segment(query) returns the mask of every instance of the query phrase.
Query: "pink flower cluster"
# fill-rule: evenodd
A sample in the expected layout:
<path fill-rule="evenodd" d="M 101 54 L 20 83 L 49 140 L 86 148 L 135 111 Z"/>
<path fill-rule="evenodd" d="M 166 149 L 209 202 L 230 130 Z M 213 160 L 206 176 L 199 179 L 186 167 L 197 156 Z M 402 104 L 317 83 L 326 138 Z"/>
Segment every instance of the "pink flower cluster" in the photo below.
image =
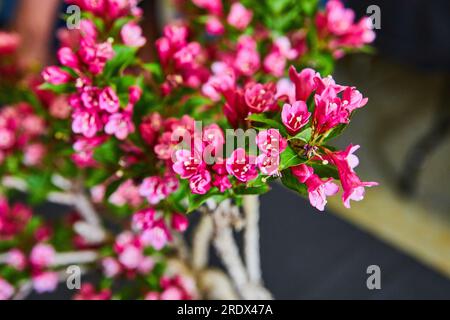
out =
<path fill-rule="evenodd" d="M 259 150 L 263 152 L 258 156 L 257 161 L 258 166 L 262 174 L 266 175 L 271 176 L 279 175 L 280 158 L 280 154 L 286 149 L 287 145 L 287 141 L 281 135 L 278 130 L 274 129 L 267 129 L 259 132 L 256 140 Z"/>
<path fill-rule="evenodd" d="M 196 298 L 197 294 L 196 295 L 195 285 L 192 279 L 187 277 L 176 275 L 178 276 L 171 277 L 165 276 L 161 278 L 160 282 L 161 292 L 150 292 L 146 294 L 145 299 L 148 300 L 191 300 Z"/>
<path fill-rule="evenodd" d="M 209 75 L 208 69 L 204 65 L 206 61 L 206 54 L 199 42 L 188 42 L 189 30 L 185 24 L 180 22 L 167 25 L 163 31 L 163 37 L 159 38 L 155 43 L 159 58 L 166 75 L 166 79 L 162 86 L 162 92 L 166 95 L 179 86 L 185 86 L 193 88 L 199 87 L 202 83 L 206 81 Z"/>
<path fill-rule="evenodd" d="M 59 281 L 59 277 L 57 272 L 51 271 L 46 270 L 54 263 L 56 254 L 54 248 L 50 245 L 41 243 L 34 246 L 31 252 L 29 257 L 32 270 L 32 280 L 34 289 L 39 293 L 50 292 L 54 291 L 57 286 Z"/>
<path fill-rule="evenodd" d="M 375 37 L 375 32 L 371 29 L 371 20 L 367 17 L 362 18 L 359 22 L 355 23 L 355 15 L 353 10 L 345 8 L 343 4 L 340 0 L 331 0 L 326 3 L 326 8 L 324 12 L 319 12 L 316 18 L 316 23 L 320 38 L 321 37 L 327 39 L 329 48 L 337 59 L 341 57 L 345 54 L 345 48 L 359 48 L 374 41 Z"/>
<path fill-rule="evenodd" d="M 23 231 L 27 224 L 30 220 L 32 216 L 32 212 L 30 208 L 20 203 L 16 203 L 11 206 L 5 198 L 0 198 L 0 240 L 8 240 L 19 234 Z"/>
<path fill-rule="evenodd" d="M 73 300 L 97 300 L 95 301 L 104 300 L 110 300 L 112 295 L 111 291 L 108 289 L 103 289 L 99 291 L 97 291 L 93 285 L 89 283 L 83 283 L 81 286 L 80 290 L 74 295 Z"/>
<path fill-rule="evenodd" d="M 137 17 L 142 16 L 142 10 L 138 6 L 138 0 L 66 0 L 66 3 L 76 5 L 80 7 L 83 11 L 87 11 L 92 13 L 105 19 L 113 20 L 131 15 Z"/>
<path fill-rule="evenodd" d="M 157 205 L 161 201 L 177 190 L 179 186 L 179 180 L 174 176 L 169 174 L 164 176 L 165 177 L 155 176 L 149 177 L 144 179 L 139 188 L 139 194 L 147 199 L 148 203 L 152 205 Z"/>
<path fill-rule="evenodd" d="M 23 155 L 22 162 L 28 166 L 34 166 L 40 164 L 46 153 L 46 147 L 39 141 L 39 137 L 45 133 L 45 123 L 43 119 L 35 114 L 32 107 L 24 102 L 14 106 L 5 106 L 0 111 L 0 164 L 4 162 L 6 156 L 19 151 Z"/>

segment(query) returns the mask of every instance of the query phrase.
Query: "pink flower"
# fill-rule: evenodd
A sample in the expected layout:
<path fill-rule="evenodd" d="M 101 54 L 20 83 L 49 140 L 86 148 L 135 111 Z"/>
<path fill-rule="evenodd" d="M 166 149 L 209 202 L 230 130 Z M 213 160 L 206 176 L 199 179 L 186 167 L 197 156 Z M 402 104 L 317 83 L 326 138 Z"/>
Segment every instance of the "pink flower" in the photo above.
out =
<path fill-rule="evenodd" d="M 183 291 L 179 288 L 174 286 L 170 286 L 161 293 L 160 300 L 182 300 L 183 298 Z"/>
<path fill-rule="evenodd" d="M 15 291 L 14 287 L 7 281 L 4 279 L 0 277 L 0 300 L 9 300 L 13 295 Z M 1 33 L 0 35 L 1 37 Z"/>
<path fill-rule="evenodd" d="M 291 172 L 296 176 L 300 183 L 305 183 L 307 187 L 310 202 L 312 206 L 316 208 L 320 211 L 323 211 L 327 202 L 326 197 L 334 195 L 338 192 L 339 188 L 337 185 L 331 182 L 331 178 L 325 181 L 320 179 L 320 177 L 315 174 L 312 168 L 305 165 L 306 164 L 302 164 L 291 168 Z"/>
<path fill-rule="evenodd" d="M 159 220 L 155 222 L 154 226 L 149 229 L 145 230 L 142 234 L 140 238 L 144 245 L 151 246 L 157 250 L 161 250 L 170 240 L 171 238 L 166 226 L 162 220 Z"/>
<path fill-rule="evenodd" d="M 231 155 L 226 161 L 226 166 L 227 172 L 231 175 L 235 176 L 238 180 L 242 182 L 246 182 L 252 180 L 258 176 L 258 173 L 255 165 L 256 161 L 256 157 L 247 155 L 244 149 L 238 147 Z"/>
<path fill-rule="evenodd" d="M 348 87 L 343 91 L 342 96 L 343 105 L 350 114 L 356 109 L 362 108 L 363 107 L 367 104 L 368 100 L 368 98 L 363 98 L 363 95 L 357 90 L 353 87 Z"/>
<path fill-rule="evenodd" d="M 119 255 L 118 259 L 121 264 L 126 268 L 130 270 L 136 269 L 140 264 L 144 256 L 143 255 L 142 248 L 140 248 L 134 245 L 129 245 L 124 248 L 124 249 Z"/>
<path fill-rule="evenodd" d="M 223 7 L 222 6 L 222 0 L 192 0 L 193 3 L 200 8 L 207 10 L 210 14 L 215 15 L 221 15 Z"/>
<path fill-rule="evenodd" d="M 51 103 L 49 107 L 49 111 L 51 116 L 58 119 L 65 119 L 69 118 L 70 115 L 72 110 L 69 104 L 68 105 L 67 97 L 62 95 L 55 98 Z"/>
<path fill-rule="evenodd" d="M 52 292 L 56 289 L 59 281 L 59 277 L 57 272 L 42 272 L 44 273 L 40 273 L 37 275 L 33 276 L 32 280 L 34 289 L 39 293 Z"/>
<path fill-rule="evenodd" d="M 143 257 L 137 269 L 141 274 L 145 275 L 152 271 L 153 270 L 155 265 L 155 261 L 150 257 Z"/>
<path fill-rule="evenodd" d="M 106 110 L 107 112 L 112 113 L 116 113 L 118 110 L 120 106 L 118 97 L 114 90 L 110 87 L 106 87 L 106 88 L 102 90 L 99 96 L 99 105 L 100 109 Z"/>
<path fill-rule="evenodd" d="M 41 163 L 46 153 L 46 148 L 43 144 L 39 143 L 35 143 L 29 145 L 25 147 L 24 152 L 24 156 L 23 161 L 26 166 L 35 166 Z"/>
<path fill-rule="evenodd" d="M 248 106 L 250 112 L 255 113 L 261 113 L 266 111 L 275 109 L 277 107 L 275 98 L 276 92 L 276 86 L 272 83 L 263 84 L 257 83 L 251 83 L 246 86 L 245 91 L 245 101 Z"/>
<path fill-rule="evenodd" d="M 188 33 L 188 29 L 185 24 L 179 23 L 173 23 L 175 24 L 170 24 L 165 26 L 163 32 L 164 37 L 167 38 L 168 41 L 171 47 L 175 49 L 179 49 L 187 44 Z"/>
<path fill-rule="evenodd" d="M 251 10 L 247 10 L 241 3 L 237 2 L 236 2 L 232 4 L 227 20 L 228 24 L 234 27 L 239 30 L 244 30 L 248 25 L 252 19 L 253 15 L 253 13 Z"/>
<path fill-rule="evenodd" d="M 189 181 L 189 185 L 192 192 L 192 193 L 197 194 L 205 194 L 210 190 L 211 186 L 211 175 L 208 170 L 205 169 L 190 177 Z"/>
<path fill-rule="evenodd" d="M 259 132 L 256 138 L 256 142 L 260 150 L 265 154 L 269 154 L 278 155 L 285 150 L 287 146 L 287 142 L 282 136 L 277 129 L 270 129 L 264 130 Z"/>
<path fill-rule="evenodd" d="M 342 199 L 345 207 L 350 208 L 350 200 L 361 201 L 364 197 L 365 191 L 364 187 L 370 187 L 379 185 L 375 182 L 362 182 L 356 174 L 353 169 L 358 165 L 359 161 L 357 157 L 353 154 L 359 147 L 359 145 L 354 146 L 350 144 L 345 151 L 339 151 L 327 154 L 327 159 L 337 167 L 343 191 Z"/>
<path fill-rule="evenodd" d="M 142 95 L 142 90 L 139 86 L 135 85 L 134 85 L 129 88 L 129 103 L 133 104 L 133 105 L 137 103 L 140 99 Z"/>
<path fill-rule="evenodd" d="M 219 156 L 222 152 L 223 146 L 225 142 L 225 139 L 223 131 L 217 124 L 211 124 L 204 128 L 202 136 L 203 141 L 206 145 L 203 152 L 203 156 L 207 164 L 213 164 L 210 162 L 215 161 L 214 157 L 211 159 L 207 157 L 219 154 Z"/>
<path fill-rule="evenodd" d="M 206 29 L 207 33 L 208 33 L 215 36 L 219 36 L 223 34 L 225 30 L 225 29 L 223 25 L 219 19 L 215 16 L 208 16 L 206 23 Z"/>
<path fill-rule="evenodd" d="M 16 51 L 20 44 L 21 40 L 19 35 L 15 33 L 0 32 L 0 55 L 7 55 L 12 53 Z"/>
<path fill-rule="evenodd" d="M 125 45 L 132 47 L 137 47 L 137 48 L 141 47 L 145 45 L 146 41 L 145 37 L 142 36 L 142 30 L 140 26 L 134 22 L 129 22 L 122 27 L 121 34 L 122 41 L 123 41 Z"/>
<path fill-rule="evenodd" d="M 218 174 L 220 175 L 216 175 L 212 184 L 219 189 L 220 192 L 223 193 L 227 190 L 233 187 L 227 175 L 222 175 Z"/>
<path fill-rule="evenodd" d="M 59 62 L 64 66 L 74 69 L 78 69 L 79 67 L 79 61 L 77 56 L 70 47 L 63 47 L 58 50 L 57 54 Z"/>
<path fill-rule="evenodd" d="M 280 158 L 279 154 L 273 153 L 269 153 L 271 154 L 262 154 L 257 157 L 257 163 L 258 167 L 263 174 L 271 176 L 280 174 L 279 173 Z"/>
<path fill-rule="evenodd" d="M 120 185 L 114 193 L 110 195 L 109 202 L 112 204 L 118 206 L 123 206 L 127 204 L 133 207 L 138 207 L 142 203 L 142 199 L 140 196 L 138 187 L 134 183 L 130 178 Z"/>
<path fill-rule="evenodd" d="M 117 260 L 111 257 L 107 257 L 102 260 L 102 262 L 103 272 L 105 276 L 109 278 L 113 278 L 117 276 L 121 271 L 121 267 Z"/>
<path fill-rule="evenodd" d="M 293 105 L 287 104 L 283 105 L 282 116 L 281 114 L 283 124 L 284 124 L 290 134 L 294 135 L 299 132 L 301 128 L 305 126 L 309 121 L 311 114 L 308 110 L 306 103 L 303 101 L 297 101 L 292 104 Z"/>
<path fill-rule="evenodd" d="M 41 268 L 50 266 L 54 261 L 55 259 L 55 251 L 53 247 L 51 245 L 47 244 L 38 244 L 33 247 L 33 248 L 30 255 L 30 262 L 35 266 Z"/>
<path fill-rule="evenodd" d="M 0 128 L 0 149 L 7 149 L 11 148 L 14 144 L 16 140 L 15 141 L 15 136 L 14 132 L 6 128 Z"/>
<path fill-rule="evenodd" d="M 265 58 L 263 63 L 264 69 L 267 73 L 271 74 L 277 77 L 279 77 L 283 76 L 286 66 L 286 62 L 287 64 L 286 58 L 282 56 L 279 52 L 270 52 Z"/>
<path fill-rule="evenodd" d="M 171 225 L 173 229 L 179 232 L 184 232 L 187 230 L 189 223 L 188 219 L 187 219 L 186 215 L 179 213 L 173 213 L 172 216 Z"/>
<path fill-rule="evenodd" d="M 134 132 L 134 124 L 132 123 L 130 115 L 123 113 L 116 113 L 109 116 L 108 122 L 106 124 L 104 129 L 107 134 L 111 135 L 115 135 L 117 139 L 122 140 L 126 139 L 130 133 Z"/>
<path fill-rule="evenodd" d="M 260 65 L 260 57 L 257 48 L 255 40 L 248 36 L 243 34 L 238 40 L 238 48 L 234 62 L 234 68 L 240 73 L 245 76 L 252 76 L 259 69 Z"/>
<path fill-rule="evenodd" d="M 166 194 L 164 194 L 162 186 L 162 179 L 158 176 L 152 176 L 154 177 L 145 178 L 139 188 L 139 192 L 141 196 L 146 197 L 149 203 L 153 205 L 157 204 L 166 197 Z"/>
<path fill-rule="evenodd" d="M 154 223 L 155 219 L 156 211 L 152 208 L 148 208 L 139 211 L 133 215 L 132 220 L 132 226 L 133 230 L 139 231 L 143 231 L 148 229 L 152 227 Z"/>
<path fill-rule="evenodd" d="M 292 65 L 289 71 L 289 75 L 291 80 L 295 86 L 295 96 L 296 100 L 307 101 L 312 92 L 318 87 L 314 79 L 321 76 L 318 73 L 312 69 L 307 68 L 303 69 L 299 74 L 296 70 Z"/>
<path fill-rule="evenodd" d="M 100 119 L 96 113 L 92 113 L 87 111 L 75 111 L 72 116 L 73 118 L 72 125 L 72 129 L 74 133 L 83 134 L 87 138 L 91 138 L 95 136 L 97 132 L 101 130 L 102 125 Z"/>
<path fill-rule="evenodd" d="M 6 263 L 10 266 L 11 266 L 20 271 L 23 271 L 27 264 L 27 260 L 25 255 L 21 250 L 17 249 L 11 249 L 7 254 Z"/>
<path fill-rule="evenodd" d="M 47 82 L 54 85 L 60 85 L 68 83 L 71 79 L 71 75 L 67 72 L 58 67 L 54 66 L 50 66 L 45 68 L 42 73 L 42 76 L 46 82 Z"/>
<path fill-rule="evenodd" d="M 97 293 L 93 285 L 89 283 L 84 283 L 76 295 L 74 295 L 73 300 L 107 300 L 111 299 L 111 293 L 109 289 L 104 289 Z"/>
<path fill-rule="evenodd" d="M 179 174 L 182 179 L 187 179 L 191 177 L 204 167 L 204 163 L 202 161 L 201 156 L 198 152 L 185 150 L 177 150 L 175 153 L 175 159 L 174 163 L 172 167 L 175 173 Z"/>
<path fill-rule="evenodd" d="M 355 17 L 354 13 L 352 9 L 346 9 L 340 0 L 329 0 L 326 6 L 327 24 L 328 30 L 333 33 L 337 35 L 342 35 L 346 33 L 352 25 Z"/>

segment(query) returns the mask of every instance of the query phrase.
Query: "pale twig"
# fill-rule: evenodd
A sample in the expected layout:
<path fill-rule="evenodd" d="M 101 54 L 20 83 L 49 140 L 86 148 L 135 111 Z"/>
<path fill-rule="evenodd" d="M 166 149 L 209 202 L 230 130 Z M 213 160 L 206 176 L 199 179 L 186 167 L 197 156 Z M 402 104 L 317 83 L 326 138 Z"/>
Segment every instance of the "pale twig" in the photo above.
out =
<path fill-rule="evenodd" d="M 256 284 L 261 283 L 260 251 L 259 240 L 259 198 L 255 195 L 244 196 L 243 203 L 246 224 L 244 234 L 244 252 L 248 275 L 250 280 Z"/>
<path fill-rule="evenodd" d="M 210 243 L 212 238 L 213 232 L 213 222 L 212 218 L 208 213 L 204 213 L 194 232 L 192 246 L 192 252 L 191 265 L 194 270 L 201 270 L 205 268 L 208 264 Z"/>

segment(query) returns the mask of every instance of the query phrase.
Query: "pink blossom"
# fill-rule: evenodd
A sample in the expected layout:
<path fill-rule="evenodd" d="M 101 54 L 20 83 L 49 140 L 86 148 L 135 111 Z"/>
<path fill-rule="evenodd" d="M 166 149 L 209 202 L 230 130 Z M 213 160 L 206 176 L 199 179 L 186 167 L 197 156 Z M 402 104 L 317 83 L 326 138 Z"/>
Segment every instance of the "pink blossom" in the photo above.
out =
<path fill-rule="evenodd" d="M 147 300 L 151 301 L 160 300 L 160 294 L 157 292 L 151 292 L 147 293 L 144 299 Z"/>
<path fill-rule="evenodd" d="M 111 297 L 111 293 L 109 289 L 104 289 L 97 293 L 93 285 L 89 283 L 83 283 L 81 287 L 77 294 L 72 298 L 75 300 L 109 300 Z"/>
<path fill-rule="evenodd" d="M 191 177 L 198 172 L 202 168 L 204 167 L 204 163 L 202 161 L 201 156 L 198 152 L 185 150 L 177 150 L 175 153 L 175 161 L 172 168 L 175 172 L 180 175 L 182 179 L 187 179 Z"/>
<path fill-rule="evenodd" d="M 272 153 L 268 154 L 262 154 L 257 157 L 257 164 L 262 174 L 271 176 L 280 174 L 279 173 L 280 158 L 279 154 L 275 154 Z"/>
<path fill-rule="evenodd" d="M 273 75 L 273 76 L 280 77 L 284 74 L 287 62 L 285 57 L 283 56 L 278 52 L 270 52 L 264 59 L 263 65 L 266 72 Z"/>
<path fill-rule="evenodd" d="M 321 76 L 317 72 L 312 69 L 307 68 L 303 69 L 299 74 L 293 66 L 289 70 L 289 75 L 291 80 L 295 86 L 295 96 L 296 100 L 307 101 L 312 92 L 318 87 L 314 79 Z"/>
<path fill-rule="evenodd" d="M 146 41 L 145 37 L 142 36 L 142 30 L 140 26 L 134 22 L 129 22 L 122 27 L 121 34 L 122 41 L 123 41 L 125 45 L 132 47 L 137 47 L 137 48 L 141 47 L 145 45 Z"/>
<path fill-rule="evenodd" d="M 145 256 L 141 261 L 137 269 L 141 274 L 145 275 L 152 271 L 155 265 L 155 261 L 150 257 Z"/>
<path fill-rule="evenodd" d="M 100 119 L 96 113 L 85 111 L 75 111 L 72 116 L 73 118 L 72 125 L 72 129 L 74 133 L 83 134 L 87 138 L 91 138 L 95 136 L 97 132 L 101 130 L 102 125 Z"/>
<path fill-rule="evenodd" d="M 245 76 L 251 76 L 259 69 L 260 65 L 260 57 L 257 48 L 255 40 L 248 36 L 243 34 L 238 40 L 238 48 L 234 62 L 234 68 L 240 73 Z"/>
<path fill-rule="evenodd" d="M 58 119 L 67 119 L 70 115 L 72 110 L 69 104 L 68 105 L 67 97 L 62 95 L 55 98 L 51 103 L 49 107 L 49 111 L 51 116 Z"/>
<path fill-rule="evenodd" d="M 99 95 L 99 105 L 100 109 L 106 110 L 107 112 L 112 113 L 116 113 L 118 110 L 120 106 L 119 101 L 119 99 L 115 91 L 110 87 L 105 87 L 107 88 L 103 89 Z"/>
<path fill-rule="evenodd" d="M 270 129 L 264 130 L 259 132 L 256 138 L 256 142 L 259 148 L 263 153 L 268 154 L 278 155 L 286 149 L 287 145 L 287 141 L 282 136 L 277 129 Z"/>
<path fill-rule="evenodd" d="M 276 93 L 276 86 L 272 83 L 261 84 L 259 83 L 251 83 L 246 86 L 245 91 L 245 101 L 248 106 L 250 112 L 255 113 L 260 113 L 277 108 L 275 97 Z"/>
<path fill-rule="evenodd" d="M 24 270 L 27 264 L 27 259 L 25 255 L 21 250 L 17 249 L 11 249 L 7 254 L 6 263 L 10 266 L 11 266 L 20 271 Z"/>
<path fill-rule="evenodd" d="M 173 213 L 172 215 L 171 224 L 172 228 L 177 231 L 180 232 L 184 232 L 187 230 L 189 223 L 188 219 L 187 219 L 186 215 L 179 213 Z"/>
<path fill-rule="evenodd" d="M 58 50 L 57 54 L 59 62 L 64 66 L 74 69 L 78 69 L 79 67 L 79 61 L 77 56 L 70 47 L 63 47 Z"/>
<path fill-rule="evenodd" d="M 222 193 L 223 193 L 227 190 L 233 187 L 227 175 L 220 175 L 220 174 L 215 176 L 212 185 L 220 189 L 218 190 Z"/>
<path fill-rule="evenodd" d="M 158 176 L 152 176 L 154 177 L 145 178 L 139 188 L 139 192 L 141 196 L 146 197 L 149 203 L 153 205 L 157 204 L 167 196 L 163 191 L 164 191 L 162 187 L 162 179 Z"/>
<path fill-rule="evenodd" d="M 235 176 L 238 180 L 242 182 L 246 182 L 252 180 L 258 176 L 258 173 L 255 165 L 256 161 L 256 157 L 247 155 L 243 148 L 236 149 L 226 161 L 226 166 L 227 172 L 231 175 Z"/>
<path fill-rule="evenodd" d="M 42 272 L 44 273 L 40 273 L 37 275 L 33 276 L 32 280 L 34 289 L 39 293 L 52 292 L 56 289 L 59 281 L 59 277 L 57 272 Z"/>
<path fill-rule="evenodd" d="M 179 49 L 187 44 L 188 33 L 188 29 L 185 24 L 179 23 L 174 23 L 165 26 L 163 32 L 164 37 L 167 38 L 168 41 L 171 47 L 175 49 Z"/>
<path fill-rule="evenodd" d="M 144 245 L 151 246 L 157 250 L 161 250 L 170 240 L 170 235 L 163 221 L 159 220 L 160 221 L 155 222 L 155 225 L 149 229 L 145 230 L 142 234 L 140 238 Z"/>
<path fill-rule="evenodd" d="M 135 207 L 139 206 L 142 202 L 142 200 L 139 193 L 139 189 L 134 183 L 131 179 L 128 179 L 119 186 L 116 191 L 112 194 L 108 200 L 112 204 L 118 206 L 122 206 L 127 204 L 131 206 L 131 207 Z"/>
<path fill-rule="evenodd" d="M 6 128 L 0 128 L 0 149 L 8 149 L 12 147 L 16 141 L 15 138 L 14 132 Z"/>
<path fill-rule="evenodd" d="M 232 4 L 227 20 L 228 24 L 234 27 L 239 30 L 244 30 L 249 24 L 252 19 L 253 15 L 253 13 L 251 10 L 247 10 L 241 3 L 237 2 L 236 2 Z"/>
<path fill-rule="evenodd" d="M 155 219 L 156 211 L 152 208 L 148 208 L 139 211 L 133 215 L 132 220 L 132 226 L 133 230 L 139 231 L 143 231 L 148 229 L 152 227 L 154 223 Z"/>
<path fill-rule="evenodd" d="M 0 277 L 0 300 L 9 300 L 14 294 L 15 290 L 13 286 L 7 281 L 4 279 Z"/>
<path fill-rule="evenodd" d="M 47 82 L 54 85 L 60 85 L 68 83 L 71 79 L 71 75 L 67 72 L 58 67 L 54 66 L 50 66 L 45 68 L 42 73 L 42 76 L 46 82 Z"/>
<path fill-rule="evenodd" d="M 192 192 L 192 193 L 197 194 L 205 194 L 210 190 L 211 186 L 211 175 L 208 170 L 204 169 L 190 177 L 189 181 L 189 185 Z"/>
<path fill-rule="evenodd" d="M 306 164 L 302 164 L 291 168 L 291 172 L 296 176 L 300 183 L 305 183 L 307 187 L 310 202 L 312 206 L 316 208 L 320 211 L 323 211 L 327 202 L 326 197 L 334 195 L 339 191 L 339 187 L 331 181 L 333 179 L 322 180 L 315 174 L 312 168 L 305 165 Z"/>
<path fill-rule="evenodd" d="M 218 16 L 222 14 L 223 7 L 222 2 L 222 0 L 192 0 L 193 3 L 200 8 L 207 10 L 210 14 Z"/>
<path fill-rule="evenodd" d="M 212 35 L 217 36 L 223 35 L 225 31 L 225 29 L 221 21 L 215 16 L 208 16 L 206 23 L 206 32 Z"/>
<path fill-rule="evenodd" d="M 124 249 L 119 255 L 118 259 L 121 264 L 126 268 L 132 270 L 137 268 L 140 264 L 143 258 L 143 254 L 142 249 L 134 245 L 129 245 L 124 248 Z"/>
<path fill-rule="evenodd" d="M 40 244 L 35 245 L 32 250 L 30 256 L 30 261 L 34 266 L 42 268 L 43 267 L 47 267 L 51 265 L 54 261 L 55 259 L 55 252 L 54 247 L 48 244 L 44 244 L 40 243 Z"/>
<path fill-rule="evenodd" d="M 139 86 L 135 85 L 129 87 L 129 103 L 133 104 L 133 105 L 137 103 L 140 99 L 142 95 L 142 90 Z"/>
<path fill-rule="evenodd" d="M 0 55 L 5 55 L 10 54 L 16 51 L 20 44 L 21 40 L 19 35 L 15 33 L 4 32 L 0 32 Z"/>
<path fill-rule="evenodd" d="M 46 153 L 46 148 L 43 144 L 39 143 L 35 143 L 29 145 L 25 147 L 24 152 L 24 156 L 23 161 L 26 166 L 35 166 L 41 163 Z"/>
<path fill-rule="evenodd" d="M 121 267 L 117 260 L 111 257 L 107 257 L 102 260 L 102 262 L 103 272 L 105 276 L 109 278 L 113 278 L 117 276 L 121 271 Z"/>
<path fill-rule="evenodd" d="M 299 132 L 301 128 L 305 126 L 309 121 L 311 114 L 308 110 L 306 103 L 303 101 L 297 101 L 292 104 L 285 104 L 283 107 L 282 113 L 281 115 L 283 124 L 284 124 L 290 134 L 294 135 Z"/>
<path fill-rule="evenodd" d="M 183 298 L 183 293 L 181 289 L 177 287 L 173 286 L 170 286 L 161 293 L 160 300 L 182 300 Z"/>
<path fill-rule="evenodd" d="M 111 135 L 115 135 L 117 139 L 121 140 L 125 140 L 130 133 L 134 132 L 134 124 L 132 123 L 130 115 L 123 113 L 115 113 L 110 115 L 107 123 L 106 124 L 104 129 L 107 134 Z"/>
<path fill-rule="evenodd" d="M 146 143 L 151 146 L 153 145 L 162 126 L 162 122 L 163 122 L 161 115 L 159 113 L 155 112 L 143 118 L 141 123 L 139 127 L 139 131 L 142 138 L 145 142 Z"/>
<path fill-rule="evenodd" d="M 339 151 L 327 154 L 327 159 L 337 167 L 341 183 L 343 190 L 342 199 L 345 207 L 350 208 L 350 200 L 361 201 L 364 197 L 365 191 L 364 187 L 370 187 L 379 185 L 375 182 L 362 182 L 353 170 L 358 165 L 359 159 L 353 154 L 359 147 L 359 145 L 354 146 L 350 144 L 345 151 Z"/>

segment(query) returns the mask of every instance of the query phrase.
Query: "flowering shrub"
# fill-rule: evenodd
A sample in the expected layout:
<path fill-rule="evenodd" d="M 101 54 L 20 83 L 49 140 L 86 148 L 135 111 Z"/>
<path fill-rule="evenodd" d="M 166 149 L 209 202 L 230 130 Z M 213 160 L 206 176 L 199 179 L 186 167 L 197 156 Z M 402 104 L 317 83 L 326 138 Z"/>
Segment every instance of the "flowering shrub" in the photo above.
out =
<path fill-rule="evenodd" d="M 362 182 L 353 169 L 359 164 L 355 151 L 360 147 L 352 144 L 344 151 L 337 150 L 328 144 L 346 128 L 355 110 L 364 107 L 368 101 L 355 87 L 336 84 L 330 74 L 334 59 L 363 48 L 375 38 L 365 18 L 355 23 L 353 12 L 336 0 L 329 1 L 325 10 L 318 9 L 315 1 L 258 1 L 254 0 L 232 1 L 211 0 L 175 1 L 184 18 L 164 26 L 162 36 L 153 44 L 149 44 L 138 24 L 143 14 L 136 1 L 112 1 L 66 0 L 81 7 L 83 15 L 78 29 L 59 31 L 58 66 L 44 67 L 42 78 L 26 77 L 26 88 L 11 76 L 9 83 L 0 86 L 13 88 L 14 96 L 0 111 L 0 157 L 3 194 L 14 195 L 14 189 L 28 192 L 34 204 L 46 200 L 73 206 L 77 211 L 62 221 L 48 221 L 32 214 L 29 208 L 20 204 L 11 205 L 3 198 L 0 208 L 0 246 L 6 250 L 0 257 L 0 298 L 7 299 L 22 293 L 28 280 L 37 292 L 53 291 L 63 276 L 61 266 L 77 263 L 99 270 L 102 274 L 99 286 L 84 282 L 74 299 L 140 298 L 145 299 L 189 299 L 207 296 L 204 282 L 199 281 L 195 261 L 176 267 L 175 258 L 184 260 L 181 234 L 188 229 L 188 213 L 198 210 L 214 217 L 218 235 L 228 239 L 226 244 L 214 243 L 221 257 L 228 260 L 226 250 L 232 241 L 223 231 L 230 227 L 217 212 L 237 226 L 239 207 L 253 196 L 269 191 L 271 181 L 279 180 L 286 187 L 308 198 L 312 206 L 323 212 L 328 198 L 341 190 L 344 206 L 363 199 L 366 187 L 375 186 L 376 182 Z M 13 57 L 19 41 L 15 35 L 0 33 L 0 72 L 4 75 L 14 71 Z M 256 298 L 249 285 L 236 282 L 238 296 Z M 155 50 L 158 59 L 149 63 L 141 60 L 139 50 Z M 249 282 L 263 291 L 257 272 L 248 271 Z M 232 262 L 225 264 L 233 277 L 234 268 Z M 110 232 L 106 224 L 116 225 Z M 129 283 L 123 287 L 118 280 Z"/>

